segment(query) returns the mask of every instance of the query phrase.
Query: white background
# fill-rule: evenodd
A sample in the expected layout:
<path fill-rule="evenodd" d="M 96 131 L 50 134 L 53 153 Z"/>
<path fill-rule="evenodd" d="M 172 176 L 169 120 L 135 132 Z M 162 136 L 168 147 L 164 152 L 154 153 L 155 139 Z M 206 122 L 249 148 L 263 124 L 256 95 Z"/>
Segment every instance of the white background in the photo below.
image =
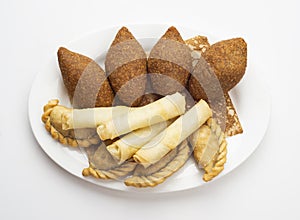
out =
<path fill-rule="evenodd" d="M 298 199 L 300 195 L 299 160 L 300 148 L 299 139 L 299 68 L 300 35 L 299 14 L 300 4 L 295 1 L 199 1 L 124 1 L 64 1 L 54 0 L 45 2 L 29 0 L 23 1 L 0 0 L 0 71 L 1 77 L 0 96 L 1 100 L 0 111 L 0 219 L 107 219 L 134 218 L 147 219 L 180 219 L 184 218 L 203 219 L 252 219 L 256 217 L 299 219 L 300 215 Z M 169 194 L 151 195 L 135 195 L 107 190 L 91 184 L 72 176 L 56 165 L 41 149 L 32 134 L 27 115 L 27 104 L 30 88 L 35 76 L 57 49 L 61 45 L 88 32 L 111 26 L 131 24 L 137 23 L 161 23 L 185 26 L 226 39 L 239 36 L 244 37 L 248 43 L 249 57 L 264 81 L 272 97 L 271 121 L 265 137 L 256 151 L 248 160 L 230 174 L 214 182 L 193 190 Z"/>

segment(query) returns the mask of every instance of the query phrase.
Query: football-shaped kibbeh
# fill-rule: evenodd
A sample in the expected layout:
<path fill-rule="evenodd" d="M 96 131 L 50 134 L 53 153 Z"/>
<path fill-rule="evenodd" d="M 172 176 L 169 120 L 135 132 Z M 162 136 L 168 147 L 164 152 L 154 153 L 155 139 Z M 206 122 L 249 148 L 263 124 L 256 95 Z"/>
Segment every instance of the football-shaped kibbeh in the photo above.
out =
<path fill-rule="evenodd" d="M 192 67 L 192 62 L 193 60 L 191 54 L 192 51 L 190 47 L 186 45 L 179 32 L 175 27 L 170 27 L 153 48 L 150 53 L 148 60 L 148 72 L 150 76 L 151 81 L 153 90 L 158 94 L 162 95 L 166 95 L 174 93 L 180 91 L 184 90 L 189 78 Z"/>
<path fill-rule="evenodd" d="M 233 88 L 242 78 L 245 72 L 247 64 L 247 45 L 245 41 L 241 38 L 232 38 L 234 39 L 224 40 L 216 43 L 210 46 L 203 54 L 204 59 L 210 64 L 219 79 L 223 89 L 226 92 Z"/>
<path fill-rule="evenodd" d="M 105 65 L 106 73 L 108 77 L 111 84 L 112 88 L 120 100 L 125 104 L 129 106 L 138 106 L 142 96 L 145 91 L 147 79 L 147 58 L 143 48 L 129 31 L 126 27 L 122 27 L 118 32 L 115 37 L 110 47 L 106 56 Z"/>
<path fill-rule="evenodd" d="M 57 53 L 58 57 L 58 61 L 62 76 L 64 84 L 68 92 L 69 97 L 74 108 L 108 107 L 112 105 L 114 97 L 114 95 L 109 83 L 103 70 L 96 62 L 89 58 L 85 56 L 71 51 L 63 47 L 60 47 Z"/>

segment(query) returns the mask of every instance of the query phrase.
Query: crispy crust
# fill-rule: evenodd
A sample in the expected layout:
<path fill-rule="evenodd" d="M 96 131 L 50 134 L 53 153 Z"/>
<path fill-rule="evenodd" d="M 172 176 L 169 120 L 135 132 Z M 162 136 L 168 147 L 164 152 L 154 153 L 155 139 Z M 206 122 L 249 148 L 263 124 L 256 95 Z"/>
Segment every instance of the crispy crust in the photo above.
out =
<path fill-rule="evenodd" d="M 210 181 L 220 173 L 224 170 L 224 164 L 226 163 L 227 159 L 226 154 L 227 156 L 227 143 L 225 142 L 223 142 L 220 147 L 219 151 L 215 160 L 210 164 L 208 166 L 204 168 L 205 172 L 205 173 L 203 176 L 203 180 L 206 182 Z"/>
<path fill-rule="evenodd" d="M 207 101 L 208 102 L 210 102 L 223 96 L 223 90 L 219 81 L 219 80 L 214 71 L 206 61 L 203 57 L 199 57 L 197 64 L 196 64 L 189 80 L 188 87 L 188 89 L 193 98 L 197 101 L 203 99 Z"/>
<path fill-rule="evenodd" d="M 194 157 L 199 167 L 204 169 L 205 173 L 203 176 L 203 180 L 207 182 L 211 180 L 219 174 L 224 168 L 224 164 L 226 163 L 227 147 L 227 143 L 225 139 L 225 136 L 220 127 L 211 117 L 197 132 L 190 137 L 190 142 L 194 149 Z M 211 146 L 211 144 L 218 144 L 218 150 L 216 153 L 207 163 L 202 161 L 203 151 L 204 153 L 204 148 L 213 148 L 217 146 Z M 213 140 L 217 140 L 212 142 L 209 141 L 215 139 Z M 206 159 L 205 161 L 207 161 L 207 157 Z"/>
<path fill-rule="evenodd" d="M 175 27 L 170 27 L 153 48 L 150 53 L 148 60 L 148 72 L 150 73 L 150 77 L 152 85 L 152 87 L 156 93 L 162 95 L 166 95 L 171 94 L 178 91 L 182 91 L 185 87 L 189 77 L 192 67 L 192 63 L 191 50 L 184 42 L 180 34 Z"/>
<path fill-rule="evenodd" d="M 129 161 L 125 161 L 124 163 L 120 164 L 115 160 L 107 150 L 106 148 L 106 144 L 102 143 L 101 145 L 97 146 L 95 150 L 87 148 L 87 152 L 89 160 L 89 167 L 84 169 L 83 168 L 82 175 L 85 176 L 92 176 L 99 179 L 117 179 L 130 174 L 135 168 L 137 164 L 133 162 Z"/>
<path fill-rule="evenodd" d="M 75 108 L 101 107 L 102 106 L 111 106 L 114 98 L 114 95 L 104 72 L 100 66 L 96 62 L 89 58 L 85 56 L 71 51 L 65 48 L 61 47 L 57 52 L 59 65 L 62 75 L 64 84 L 67 89 L 69 97 Z"/>
<path fill-rule="evenodd" d="M 246 69 L 247 61 L 247 45 L 243 38 L 235 38 L 218 42 L 210 46 L 203 54 L 203 56 L 205 59 L 211 66 L 219 79 L 223 89 L 227 92 L 232 88 L 240 81 L 244 74 Z"/>
<path fill-rule="evenodd" d="M 102 170 L 92 167 L 91 165 L 87 168 L 83 169 L 82 174 L 82 175 L 86 177 L 89 176 L 93 176 L 94 178 L 101 179 L 117 179 L 127 175 L 133 171 L 136 165 L 136 163 L 132 162 L 126 162 L 121 165 L 108 170 Z"/>
<path fill-rule="evenodd" d="M 237 113 L 230 97 L 229 94 L 225 94 L 226 104 L 226 110 L 227 114 L 226 121 L 226 126 L 225 135 L 228 136 L 232 136 L 243 133 L 243 129 L 241 124 Z"/>
<path fill-rule="evenodd" d="M 170 176 L 183 166 L 189 157 L 190 153 L 190 149 L 188 145 L 187 141 L 185 141 L 173 150 L 166 155 L 163 159 L 147 168 L 145 168 L 141 165 L 137 166 L 132 177 L 125 179 L 125 185 L 130 186 L 141 188 L 142 187 L 153 187 L 157 185 L 162 183 Z"/>
<path fill-rule="evenodd" d="M 126 27 L 122 27 L 118 32 L 106 56 L 105 65 L 106 72 L 109 78 L 109 80 L 114 91 L 122 102 L 130 106 L 137 106 L 141 100 L 140 96 L 141 97 L 144 93 L 146 87 L 147 75 L 147 60 L 146 55 L 142 47 L 133 36 Z"/>
<path fill-rule="evenodd" d="M 54 123 L 51 116 L 51 113 L 57 110 L 54 108 L 62 108 L 58 105 L 59 101 L 55 99 L 56 100 L 50 100 L 44 107 L 44 112 L 42 116 L 42 120 L 45 124 L 45 128 L 51 135 L 53 139 L 57 140 L 61 143 L 65 145 L 68 145 L 72 147 L 77 147 L 79 146 L 84 147 L 88 147 L 92 145 L 98 144 L 100 141 L 95 129 L 78 129 L 78 131 L 74 131 L 73 129 L 65 131 L 61 128 L 61 123 L 57 122 Z"/>
<path fill-rule="evenodd" d="M 220 83 L 218 74 L 213 67 L 209 64 L 201 57 L 197 58 L 197 63 L 189 80 L 188 89 L 193 98 L 197 101 L 201 99 L 208 101 L 214 113 L 214 117 L 225 133 L 226 136 L 232 136 L 237 134 L 244 133 L 236 111 L 234 106 L 228 93 L 224 91 Z M 185 41 L 192 45 L 194 42 L 195 49 L 201 40 L 205 43 L 207 39 L 204 37 L 198 36 Z M 224 44 L 235 44 L 241 40 L 237 39 L 233 39 L 228 41 L 222 41 L 214 45 L 214 51 L 217 48 L 219 43 L 224 46 Z M 231 54 L 229 54 L 227 59 L 233 59 Z M 198 39 L 197 44 L 192 39 Z M 212 53 L 210 50 L 206 53 Z M 243 45 L 243 42 L 238 44 Z M 209 98 L 207 97 L 209 93 Z"/>
<path fill-rule="evenodd" d="M 244 132 L 237 113 L 230 97 L 228 93 L 224 93 L 224 98 L 222 99 L 216 100 L 211 103 L 210 103 L 213 113 L 213 115 L 217 122 L 220 126 L 224 132 L 226 136 L 233 136 Z"/>

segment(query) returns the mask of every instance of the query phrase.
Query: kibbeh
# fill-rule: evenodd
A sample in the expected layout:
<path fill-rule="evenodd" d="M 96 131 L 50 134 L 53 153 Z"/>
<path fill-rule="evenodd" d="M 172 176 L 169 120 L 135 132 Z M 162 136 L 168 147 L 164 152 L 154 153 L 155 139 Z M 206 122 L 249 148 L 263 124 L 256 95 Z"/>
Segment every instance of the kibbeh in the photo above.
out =
<path fill-rule="evenodd" d="M 60 47 L 57 53 L 58 57 L 58 61 L 62 76 L 64 84 L 67 89 L 69 97 L 74 108 L 106 107 L 111 106 L 114 98 L 113 92 L 106 77 L 105 73 L 101 67 L 92 59 L 83 55 L 71 51 L 63 47 Z"/>
<path fill-rule="evenodd" d="M 120 100 L 125 104 L 129 106 L 137 106 L 141 100 L 141 96 L 144 94 L 146 86 L 147 78 L 147 58 L 143 48 L 142 47 L 132 34 L 126 27 L 122 27 L 118 32 L 115 37 L 110 47 L 106 56 L 105 67 L 107 75 L 111 84 L 112 88 Z"/>

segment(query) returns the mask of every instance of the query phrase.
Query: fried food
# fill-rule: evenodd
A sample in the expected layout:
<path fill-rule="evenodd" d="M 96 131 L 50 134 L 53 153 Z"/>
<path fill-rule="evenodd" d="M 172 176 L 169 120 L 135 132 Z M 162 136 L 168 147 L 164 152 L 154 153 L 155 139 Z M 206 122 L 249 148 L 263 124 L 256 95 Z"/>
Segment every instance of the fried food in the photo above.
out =
<path fill-rule="evenodd" d="M 106 72 L 112 87 L 112 88 L 120 100 L 124 103 L 129 106 L 138 106 L 139 102 L 141 101 L 141 97 L 144 93 L 146 85 L 147 77 L 147 58 L 143 48 L 129 31 L 126 27 L 122 27 L 118 32 L 110 47 L 106 56 L 105 65 Z"/>
<path fill-rule="evenodd" d="M 91 147 L 87 149 L 87 153 L 89 160 L 89 167 L 84 169 L 82 172 L 83 177 L 84 176 L 92 176 L 99 179 L 117 179 L 126 176 L 132 172 L 135 168 L 137 164 L 133 162 L 127 161 L 123 162 L 125 163 L 120 164 L 116 161 L 106 149 L 106 145 L 103 143 L 100 145 L 95 147 Z"/>
<path fill-rule="evenodd" d="M 166 95 L 170 94 L 184 90 L 188 80 L 192 67 L 192 58 L 191 54 L 192 50 L 186 45 L 180 34 L 175 27 L 170 27 L 153 48 L 150 53 L 148 60 L 148 72 L 150 76 L 151 81 L 153 90 L 158 94 L 162 95 Z"/>
<path fill-rule="evenodd" d="M 188 84 L 188 89 L 193 98 L 197 101 L 203 99 L 210 103 L 209 104 L 214 114 L 213 114 L 218 123 L 227 136 L 232 136 L 243 132 L 243 130 L 236 111 L 229 95 L 227 91 L 225 91 L 223 87 L 225 82 L 221 82 L 225 79 L 219 77 L 220 73 L 217 72 L 211 62 L 210 65 L 204 58 L 206 53 L 211 53 L 211 49 L 214 45 L 214 50 L 219 53 L 215 46 L 216 44 L 219 48 L 218 43 L 211 46 L 207 51 L 203 53 L 203 57 L 199 57 L 197 60 L 197 63 L 193 71 Z M 237 59 L 232 56 L 234 55 L 224 53 L 224 57 L 220 56 L 218 62 L 225 62 L 231 59 Z M 228 44 L 228 42 L 221 41 L 220 44 Z M 246 54 L 240 56 L 245 58 Z M 232 40 L 239 42 L 240 40 Z M 229 49 L 225 50 L 228 51 Z"/>
<path fill-rule="evenodd" d="M 145 169 L 142 165 L 138 165 L 134 171 L 133 176 L 129 177 L 125 180 L 125 185 L 129 186 L 138 187 L 153 187 L 163 182 L 170 176 L 182 167 L 185 163 L 189 157 L 191 151 L 188 145 L 187 141 L 183 141 L 180 145 L 171 151 L 159 161 Z"/>
<path fill-rule="evenodd" d="M 204 169 L 205 173 L 203 176 L 203 180 L 207 182 L 211 180 L 219 174 L 224 168 L 224 164 L 226 163 L 227 145 L 224 134 L 221 130 L 220 126 L 216 122 L 216 121 L 211 118 L 195 132 L 190 136 L 189 141 L 192 146 L 194 150 L 194 157 L 199 167 Z"/>
<path fill-rule="evenodd" d="M 177 119 L 169 126 L 158 135 L 139 149 L 132 158 L 136 161 L 141 164 L 145 167 L 147 167 L 159 161 L 162 157 L 175 148 L 182 142 L 187 138 L 194 132 L 212 116 L 212 112 L 208 105 L 204 100 L 201 100 L 196 104 L 188 111 Z"/>
<path fill-rule="evenodd" d="M 62 128 L 65 130 L 71 129 L 88 128 L 96 128 L 100 124 L 110 120 L 112 120 L 113 117 L 117 117 L 124 114 L 128 113 L 128 111 L 132 108 L 125 106 L 115 106 L 111 107 L 99 107 L 95 108 L 75 109 L 70 109 L 61 113 L 61 118 Z"/>
<path fill-rule="evenodd" d="M 107 145 L 107 149 L 115 159 L 121 163 L 130 158 L 144 145 L 148 142 L 150 141 L 168 126 L 173 120 L 169 120 L 169 121 L 158 123 L 149 127 L 141 128 L 134 131 L 126 135 L 125 135 L 118 140 L 108 146 Z"/>
<path fill-rule="evenodd" d="M 44 112 L 42 116 L 42 120 L 45 124 L 46 129 L 51 135 L 54 139 L 65 145 L 68 145 L 73 147 L 77 147 L 79 146 L 84 147 L 88 147 L 95 144 L 99 144 L 100 140 L 96 132 L 96 129 L 77 129 L 63 130 L 62 127 L 61 117 L 63 112 L 71 111 L 71 109 L 65 107 L 60 105 L 58 100 L 50 100 L 44 107 Z"/>
<path fill-rule="evenodd" d="M 215 99 L 218 99 L 223 96 L 223 90 L 219 81 L 213 70 L 203 57 L 199 57 L 198 61 L 194 68 L 188 83 L 188 89 L 194 100 L 198 101 L 202 99 L 206 100 L 207 101 L 211 101 Z"/>
<path fill-rule="evenodd" d="M 247 45 L 243 38 L 235 38 L 218 42 L 210 46 L 203 54 L 203 56 L 213 69 L 218 78 L 223 89 L 226 92 L 233 88 L 242 78 L 245 72 L 247 64 Z"/>
<path fill-rule="evenodd" d="M 113 119 L 106 122 L 100 123 L 97 128 L 97 132 L 99 136 L 102 140 L 111 139 L 130 132 L 137 129 L 141 128 L 148 127 L 153 124 L 169 120 L 180 115 L 184 114 L 185 110 L 185 97 L 178 93 L 172 94 L 174 95 L 169 95 L 154 102 L 145 106 L 141 107 L 134 108 L 132 111 L 128 111 L 128 114 L 113 118 Z"/>
<path fill-rule="evenodd" d="M 65 48 L 60 47 L 57 54 L 58 56 L 58 60 L 64 84 L 67 89 L 71 102 L 75 108 L 82 108 L 106 106 L 111 106 L 113 102 L 114 96 L 113 92 L 111 88 L 104 72 L 100 66 L 96 62 L 89 58 L 85 56 L 71 51 Z"/>

